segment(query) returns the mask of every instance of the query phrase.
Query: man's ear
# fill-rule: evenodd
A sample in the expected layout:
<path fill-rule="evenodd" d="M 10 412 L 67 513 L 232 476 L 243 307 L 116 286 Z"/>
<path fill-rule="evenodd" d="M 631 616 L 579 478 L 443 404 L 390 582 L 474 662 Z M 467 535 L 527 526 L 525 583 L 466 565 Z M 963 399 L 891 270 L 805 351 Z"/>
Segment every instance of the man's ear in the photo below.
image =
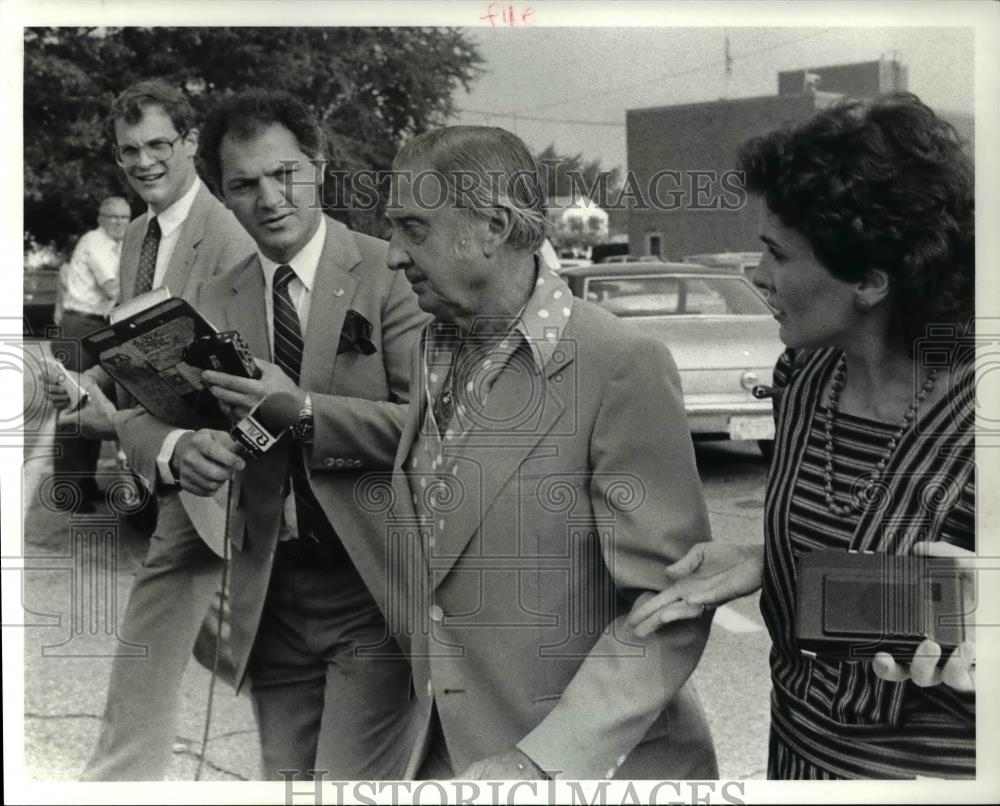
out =
<path fill-rule="evenodd" d="M 514 224 L 514 220 L 510 210 L 505 207 L 494 207 L 486 214 L 486 224 L 483 242 L 483 251 L 485 256 L 494 256 L 509 238 Z"/>
<path fill-rule="evenodd" d="M 193 152 L 196 154 L 199 140 L 199 130 L 196 128 L 190 128 L 184 137 L 185 142 L 193 147 Z"/>
<path fill-rule="evenodd" d="M 309 159 L 318 172 L 317 183 L 318 187 L 322 188 L 325 178 L 326 157 L 321 152 L 316 156 Z"/>
<path fill-rule="evenodd" d="M 871 310 L 885 301 L 889 296 L 891 289 L 891 284 L 889 276 L 885 270 L 876 268 L 870 270 L 863 280 L 855 284 L 854 305 L 857 310 L 864 312 Z"/>

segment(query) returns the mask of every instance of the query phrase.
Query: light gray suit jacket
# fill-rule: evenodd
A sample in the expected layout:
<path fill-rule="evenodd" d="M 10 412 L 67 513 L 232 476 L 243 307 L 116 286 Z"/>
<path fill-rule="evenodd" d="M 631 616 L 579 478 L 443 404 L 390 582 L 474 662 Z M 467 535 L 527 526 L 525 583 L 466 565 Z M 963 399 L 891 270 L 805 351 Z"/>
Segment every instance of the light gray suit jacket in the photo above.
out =
<path fill-rule="evenodd" d="M 232 652 L 237 666 L 236 680 L 242 682 L 264 603 L 280 527 L 284 500 L 281 489 L 287 476 L 289 450 L 302 450 L 314 493 L 378 604 L 385 610 L 384 514 L 359 505 L 355 487 L 368 470 L 390 470 L 406 416 L 411 353 L 427 317 L 419 308 L 403 273 L 393 273 L 386 267 L 386 242 L 353 232 L 328 217 L 326 237 L 313 288 L 299 385 L 312 393 L 315 423 L 314 443 L 305 446 L 286 438 L 264 456 L 249 462 L 240 479 L 239 505 L 229 533 L 235 549 L 231 561 Z M 256 253 L 228 273 L 204 283 L 197 307 L 217 328 L 238 330 L 256 357 L 273 361 L 267 331 L 264 275 Z M 367 356 L 355 351 L 338 354 L 339 338 L 348 309 L 356 311 L 370 321 L 376 353 Z M 173 427 L 148 416 L 134 418 L 126 430 L 141 433 L 144 442 L 158 447 Z M 141 473 L 155 473 L 156 449 L 129 457 Z"/>
<path fill-rule="evenodd" d="M 183 224 L 164 277 L 163 283 L 173 295 L 195 303 L 201 286 L 208 278 L 232 268 L 255 251 L 254 243 L 236 219 L 210 192 L 203 183 Z M 141 249 L 149 218 L 148 211 L 131 222 L 122 243 L 120 277 L 123 302 L 132 299 Z"/>
<path fill-rule="evenodd" d="M 561 339 L 543 369 L 526 361 L 499 376 L 467 437 L 443 450 L 452 488 L 443 498 L 455 503 L 434 523 L 417 522 L 407 461 L 427 406 L 415 386 L 411 393 L 411 415 L 396 457 L 389 519 L 408 561 L 401 563 L 399 599 L 407 604 L 418 721 L 424 723 L 406 776 L 416 775 L 433 735 L 430 707 L 435 703 L 456 774 L 474 761 L 519 747 L 546 770 L 574 778 L 701 778 L 717 776 L 713 745 L 699 702 L 687 682 L 707 641 L 710 616 L 673 624 L 640 641 L 622 623 L 637 595 L 663 587 L 663 568 L 711 536 L 675 364 L 666 348 L 598 307 L 576 299 Z"/>
<path fill-rule="evenodd" d="M 202 184 L 183 223 L 162 283 L 174 295 L 196 304 L 201 287 L 206 280 L 231 268 L 255 252 L 255 244 L 229 210 Z M 149 216 L 147 212 L 132 221 L 127 229 L 121 250 L 120 279 L 123 303 L 133 298 L 142 242 L 145 236 Z M 135 415 L 127 413 L 136 403 L 120 388 L 115 392 L 119 410 L 111 419 L 127 456 L 147 446 L 131 444 L 137 433 L 124 434 L 120 425 Z M 107 392 L 111 381 L 106 374 L 100 379 Z"/>

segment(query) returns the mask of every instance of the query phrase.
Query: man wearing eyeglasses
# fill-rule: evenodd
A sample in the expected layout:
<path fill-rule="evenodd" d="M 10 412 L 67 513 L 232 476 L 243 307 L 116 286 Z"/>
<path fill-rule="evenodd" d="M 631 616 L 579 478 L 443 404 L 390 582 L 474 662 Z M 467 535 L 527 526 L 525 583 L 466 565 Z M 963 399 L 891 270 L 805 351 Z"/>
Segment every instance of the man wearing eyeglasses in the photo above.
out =
<path fill-rule="evenodd" d="M 71 259 L 60 274 L 62 316 L 59 320 L 63 337 L 75 341 L 106 323 L 108 312 L 116 305 L 120 295 L 118 278 L 121 244 L 131 217 L 131 211 L 126 199 L 117 196 L 104 199 L 99 208 L 98 227 L 82 235 L 76 245 Z M 65 434 L 55 437 L 61 450 L 54 459 L 55 476 L 78 485 L 81 493 L 78 499 L 71 496 L 65 499 L 65 507 L 76 512 L 94 512 L 94 501 L 103 495 L 97 485 L 95 475 L 100 448 L 100 441 Z M 81 349 L 66 349 L 64 363 L 67 369 L 77 373 L 89 369 L 95 362 Z"/>
<path fill-rule="evenodd" d="M 145 560 L 134 581 L 119 636 L 124 641 L 148 648 L 146 657 L 116 656 L 112 669 L 108 699 L 96 749 L 83 775 L 84 780 L 152 780 L 162 778 L 169 766 L 176 729 L 176 715 L 180 683 L 200 627 L 219 584 L 222 562 L 197 535 L 174 489 L 159 487 L 159 479 L 143 479 L 144 485 L 158 493 L 158 515 Z M 114 157 L 133 189 L 149 208 L 128 227 L 122 247 L 120 276 L 123 302 L 164 285 L 174 295 L 195 302 L 203 281 L 230 268 L 254 252 L 253 241 L 198 177 L 195 166 L 198 137 L 193 110 L 182 92 L 159 79 L 134 83 L 113 102 Z M 116 438 L 115 426 L 134 403 L 118 395 L 119 410 L 107 417 L 90 416 L 90 433 L 101 438 Z M 102 405 L 99 391 L 90 383 L 91 407 Z M 129 446 L 123 437 L 121 446 L 128 454 Z"/>
<path fill-rule="evenodd" d="M 125 300 L 164 285 L 175 295 L 194 299 L 203 280 L 232 266 L 253 252 L 253 245 L 233 216 L 215 199 L 196 174 L 195 164 L 198 136 L 192 108 L 179 90 L 159 81 L 145 81 L 128 88 L 118 98 L 113 107 L 115 139 L 114 155 L 132 188 L 148 204 L 148 212 L 136 220 L 126 233 L 122 256 L 123 295 Z"/>

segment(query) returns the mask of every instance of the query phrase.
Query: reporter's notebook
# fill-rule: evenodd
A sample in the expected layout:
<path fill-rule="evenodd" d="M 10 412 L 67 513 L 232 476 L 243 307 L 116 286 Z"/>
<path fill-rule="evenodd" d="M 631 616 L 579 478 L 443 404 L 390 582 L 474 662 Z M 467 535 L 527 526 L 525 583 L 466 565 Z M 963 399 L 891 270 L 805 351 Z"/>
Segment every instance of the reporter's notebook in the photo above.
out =
<path fill-rule="evenodd" d="M 222 417 L 217 402 L 200 381 L 201 370 L 186 364 L 183 359 L 184 350 L 197 338 L 215 333 L 215 329 L 185 300 L 171 296 L 168 290 L 160 288 L 140 296 L 112 311 L 110 324 L 83 337 L 82 344 L 108 374 L 128 392 L 142 407 L 162 421 L 179 426 L 209 425 Z"/>

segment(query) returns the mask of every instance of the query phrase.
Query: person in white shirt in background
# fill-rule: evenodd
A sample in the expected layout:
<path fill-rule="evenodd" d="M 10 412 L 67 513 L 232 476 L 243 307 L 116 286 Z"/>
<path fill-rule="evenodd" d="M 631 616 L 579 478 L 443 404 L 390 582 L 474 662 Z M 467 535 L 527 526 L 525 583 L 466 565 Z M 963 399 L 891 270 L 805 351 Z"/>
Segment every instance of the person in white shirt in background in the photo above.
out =
<path fill-rule="evenodd" d="M 131 217 L 130 206 L 124 198 L 114 196 L 104 199 L 99 208 L 98 227 L 86 233 L 79 239 L 65 273 L 62 287 L 60 327 L 62 336 L 66 341 L 55 349 L 66 368 L 75 372 L 81 372 L 90 368 L 95 362 L 81 347 L 79 339 L 105 324 L 109 312 L 118 302 L 120 296 L 119 271 L 121 245 Z M 93 500 L 102 496 L 94 476 L 101 445 L 100 441 L 66 433 L 65 429 L 55 438 L 59 449 L 54 461 L 56 477 L 71 478 L 81 491 L 80 500 L 66 497 L 64 505 L 77 511 L 94 512 Z"/>

